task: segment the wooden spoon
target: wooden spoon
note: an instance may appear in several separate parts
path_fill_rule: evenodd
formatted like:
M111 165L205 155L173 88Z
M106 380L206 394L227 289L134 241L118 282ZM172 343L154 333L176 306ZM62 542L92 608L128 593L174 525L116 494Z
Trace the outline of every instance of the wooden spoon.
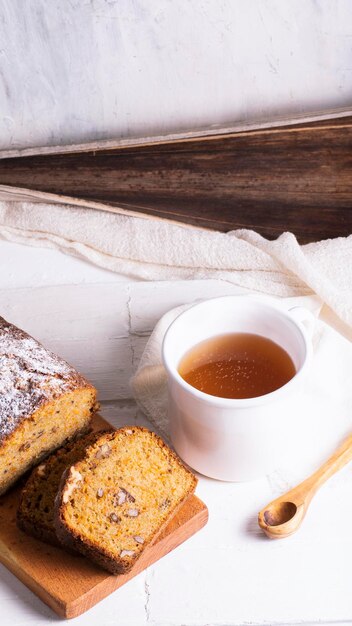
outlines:
M352 460L352 435L350 435L328 460L314 473L301 483L285 494L269 503L265 508L261 510L258 516L258 523L268 537L277 539L288 537L297 531L301 524L304 518L310 503L317 490L335 473Z

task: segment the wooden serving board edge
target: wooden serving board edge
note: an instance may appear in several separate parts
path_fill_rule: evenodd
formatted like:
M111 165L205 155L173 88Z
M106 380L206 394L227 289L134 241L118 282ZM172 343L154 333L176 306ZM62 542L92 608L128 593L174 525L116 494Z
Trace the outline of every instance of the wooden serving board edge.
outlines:
M196 496L192 496L175 516L175 521L181 516L183 511L192 510L192 515L186 521L170 532L168 530L169 526L161 536L159 540L148 549L139 560L134 568L128 574L117 576L112 576L99 583L80 598L80 599L60 607L60 614L57 609L59 615L68 619L76 617L90 609L98 602L112 593L153 564L183 543L205 526L208 520L208 510L205 504Z
M67 617L66 612L66 605L55 598L49 593L30 575L13 561L10 554L6 555L3 550L8 547L2 542L0 553L0 561L8 570L40 599L48 606L53 609L56 614L60 617Z
M77 617L88 610L160 559L180 545L206 525L208 518L208 510L205 504L196 496L191 496L162 533L158 541L147 549L130 572L120 576L108 575L76 600L66 602L59 594L55 596L42 587L35 578L31 576L14 561L8 548L3 542L0 551L0 562L60 617L70 619ZM186 521L182 521L182 515L186 515Z
M145 550L129 573L122 575L111 575L81 556L67 553L59 547L53 547L26 534L18 529L15 522L15 516L21 485L17 485L1 498L0 521L0 562L59 616L68 619L79 616L116 590L185 541L206 525L208 518L208 510L205 504L193 493L173 516L152 545ZM98 414L94 414L92 421L93 431L113 427ZM72 585L78 579L78 584Z

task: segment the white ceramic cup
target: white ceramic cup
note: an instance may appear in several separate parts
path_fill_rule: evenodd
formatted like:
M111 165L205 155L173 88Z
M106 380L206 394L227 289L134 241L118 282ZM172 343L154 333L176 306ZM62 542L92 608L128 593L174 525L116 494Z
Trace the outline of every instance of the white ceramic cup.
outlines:
M297 397L312 358L310 330L305 327L306 322L311 328L315 317L301 306L286 311L282 305L273 299L242 295L218 297L198 303L179 315L166 332L162 348L162 359L168 375L169 419L172 442L179 456L192 468L209 477L227 481L242 481L255 479L271 471L284 460L289 447L301 434L302 420L297 419ZM195 389L180 376L178 367L184 354L198 343L208 338L234 332L258 334L271 339L285 349L292 359L296 369L296 375L283 386L272 392L262 396L248 399L230 399L213 396Z

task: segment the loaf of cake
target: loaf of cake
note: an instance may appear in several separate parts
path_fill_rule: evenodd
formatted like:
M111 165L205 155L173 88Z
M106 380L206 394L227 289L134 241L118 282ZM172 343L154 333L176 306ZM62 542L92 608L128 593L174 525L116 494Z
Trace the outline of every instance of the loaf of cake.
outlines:
M4 493L20 476L52 451L88 428L91 416L96 406L96 389L63 360L43 347L40 343L15 326L0 317L0 494Z
M84 457L86 448L101 437L103 430L85 435L67 444L58 450L33 469L22 491L20 502L17 513L17 525L25 532L41 540L54 545L61 545L56 535L54 523L54 505L56 496L58 492L62 475L66 469Z
M56 533L63 544L80 552L113 574L125 573L129 571L148 545L152 543L165 525L177 510L194 491L197 482L196 478L158 436L144 428L132 426L103 434L93 445L88 447L84 458L73 465L64 472L55 505L55 517Z

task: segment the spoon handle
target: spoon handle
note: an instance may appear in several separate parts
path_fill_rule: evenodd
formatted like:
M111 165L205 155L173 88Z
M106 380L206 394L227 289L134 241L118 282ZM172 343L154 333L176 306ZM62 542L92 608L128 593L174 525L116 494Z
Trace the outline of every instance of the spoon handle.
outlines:
M284 538L296 532L300 526L303 520L311 500L317 491L328 479L349 462L352 460L352 435L349 435L343 442L321 467L310 476L292 489L267 505L258 515L258 521L259 525L270 538Z
M294 493L296 497L309 502L318 489L332 476L349 462L352 460L352 435L349 435L328 459L310 476L297 486L291 490L290 494Z

